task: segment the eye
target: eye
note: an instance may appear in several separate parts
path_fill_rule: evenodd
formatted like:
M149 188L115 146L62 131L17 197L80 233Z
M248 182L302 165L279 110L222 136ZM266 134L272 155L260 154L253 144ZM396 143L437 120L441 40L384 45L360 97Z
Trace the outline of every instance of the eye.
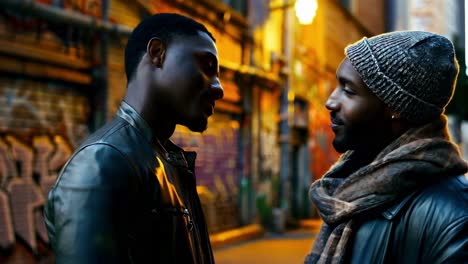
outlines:
M204 74L211 77L212 76L217 76L218 74L218 67L217 60L213 54L209 53L202 53L204 54L199 54L198 59L200 67Z
M210 76L218 74L217 65L214 59L212 58L206 58L204 63L203 67L202 67L205 73Z
M354 89L353 89L351 84L346 80L341 79L340 81L339 79L340 86L342 91L348 96L356 95L356 93Z
M344 90L345 94L350 95L355 95L356 93L351 89L347 87L344 87L343 92Z
M214 64L213 60L212 59L208 59L207 62L207 64L208 68L212 68Z

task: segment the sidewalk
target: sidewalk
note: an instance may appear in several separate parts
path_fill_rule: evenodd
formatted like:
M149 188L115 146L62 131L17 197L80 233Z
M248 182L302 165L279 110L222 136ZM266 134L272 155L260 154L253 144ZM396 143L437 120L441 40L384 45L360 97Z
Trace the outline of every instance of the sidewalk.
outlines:
M210 235L210 239L213 249L216 249L242 242L257 239L265 236L266 232L262 226L258 224L253 224L242 227ZM299 221L299 228L315 234L317 234L323 221L316 219L307 219Z
M299 226L300 228L309 229L313 232L318 234L318 233L323 222L321 219L304 219L299 221Z
M279 264L299 264L304 262L304 258L309 252L317 233L311 229L299 228L300 229L288 230L282 234L266 232L262 237L231 244L214 250L214 256L217 264L256 264L260 263Z
M261 237L264 235L265 231L261 225L257 224L253 224L246 226L229 230L222 232L210 235L210 239L213 249L219 248L228 245Z

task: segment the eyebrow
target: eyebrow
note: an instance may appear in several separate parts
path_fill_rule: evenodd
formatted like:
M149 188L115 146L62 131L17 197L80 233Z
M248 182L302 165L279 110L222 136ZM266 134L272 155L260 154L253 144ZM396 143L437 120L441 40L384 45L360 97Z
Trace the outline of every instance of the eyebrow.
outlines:
M213 53L209 51L198 51L200 52L195 52L197 53L204 56L212 58L215 62L216 60L216 65L218 62L217 56Z
M358 90L360 89L358 84L356 84L352 79L345 77L347 76L342 76L340 77L336 76L337 80L340 82L344 82L351 86L350 88L353 88L354 90Z
M343 82L352 83L352 81L350 79L343 76L339 77L340 76L336 75L336 79L340 82Z

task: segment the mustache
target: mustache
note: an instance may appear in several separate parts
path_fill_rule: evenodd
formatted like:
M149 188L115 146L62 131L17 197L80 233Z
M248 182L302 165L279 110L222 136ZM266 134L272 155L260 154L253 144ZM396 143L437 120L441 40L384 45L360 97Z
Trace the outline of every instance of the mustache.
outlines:
M216 103L215 102L215 97L211 91L209 90L211 89L207 89L203 91L202 91L201 95L201 99L205 102L207 102L213 106L214 107Z
M332 111L331 113L330 111L330 117L331 123L338 125L344 125L344 123L342 119L340 118L339 117L336 112Z

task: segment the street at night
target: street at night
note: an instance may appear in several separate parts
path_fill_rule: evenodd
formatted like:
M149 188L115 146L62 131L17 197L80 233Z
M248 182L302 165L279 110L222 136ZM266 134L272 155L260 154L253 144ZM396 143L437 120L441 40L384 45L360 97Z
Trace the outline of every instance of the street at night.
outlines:
M239 263L246 264L268 263L273 264L286 264L303 263L305 256L309 251L316 233L311 231L308 229L300 229L280 234L268 233L263 237L258 239L242 242L216 249L214 252L216 263L221 264L235 264Z
M168 0L0 0L0 264L105 263L291 264L303 263L315 241L319 241L305 264L328 263L467 263L468 169L468 1L446 0L217 0L172 1Z

